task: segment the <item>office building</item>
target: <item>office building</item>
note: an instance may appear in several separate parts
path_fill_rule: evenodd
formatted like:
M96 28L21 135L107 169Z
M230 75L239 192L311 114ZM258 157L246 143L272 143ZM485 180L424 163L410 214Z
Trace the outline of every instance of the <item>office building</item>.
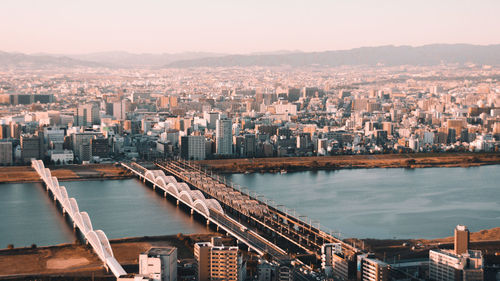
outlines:
M188 136L181 136L181 158L189 160L201 160L205 159L206 154L205 145L205 140L204 136L197 136L192 135Z
M81 161L89 161L92 155L91 152L91 148L90 143L93 138L102 134L95 132L77 132L72 135L72 137L73 143L72 141L73 150L75 154L80 160Z
M173 247L155 247L150 249L146 252L139 255L139 274L146 277L153 281L177 281L177 248Z
M13 154L12 143L10 142L0 142L0 165L12 165L13 161Z
M43 155L43 138L37 135L24 134L20 136L21 152L21 158L23 163L30 163L32 158L37 159L42 159Z
M194 249L194 254L197 264L197 276L199 281L240 281L244 279L245 275L245 269L243 265L242 258L239 254L239 250L237 246L226 246L222 244L220 237L213 237L211 242L196 243Z
M86 105L82 105L77 107L77 111L75 117L75 125L78 126L89 126L96 125L100 124L100 120L99 107L95 104L88 104Z
M103 136L94 136L94 138L90 139L90 143L91 157L95 157L104 158L109 156L110 148L108 139Z
M125 120L127 117L127 113L131 111L132 105L129 99L124 99L113 103L113 116L118 120Z
M249 158L255 157L256 155L256 138L254 134L246 134L244 135L243 144L243 156Z
M216 154L221 155L232 155L232 121L229 119L223 118L217 120L216 125Z

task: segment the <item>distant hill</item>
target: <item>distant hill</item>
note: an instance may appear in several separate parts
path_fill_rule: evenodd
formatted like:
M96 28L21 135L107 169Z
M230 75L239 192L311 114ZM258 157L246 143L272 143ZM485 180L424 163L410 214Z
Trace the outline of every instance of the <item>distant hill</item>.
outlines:
M95 62L91 62L74 59L64 56L38 55L28 55L20 53L9 53L0 51L0 67L7 68L7 67L24 68L36 68L59 67L74 67L79 66L90 67L94 67L103 66L100 64Z
M436 65L442 63L472 63L479 64L500 65L500 45L491 45L485 46L461 44L437 44L417 47L405 46L393 46L365 47L348 50L316 52L283 51L265 52L237 55L202 52L193 52L170 54L166 53L160 54L135 54L121 51L80 54L61 55L55 54L29 54L0 52L0 67L35 68L60 67L106 67L117 68L130 67L175 68L198 67L265 66L275 66L288 65L297 67L314 65L323 66L360 65L375 65L380 64L388 66L401 65Z
M174 68L197 67L257 66L278 66L282 65L299 66L319 65L324 66L359 65L375 65L380 64L388 66L403 65L436 65L442 63L470 63L496 65L500 65L500 45L490 45L486 46L462 44L436 44L417 47L405 46L391 46L369 47L358 48L349 50L317 52L300 52L294 53L272 54L231 55L216 57L209 57L196 59L175 61L166 65L165 67Z
M68 57L79 60L95 62L108 65L114 67L160 67L173 62L181 60L187 60L198 59L208 57L218 57L228 55L224 54L203 52L191 52L168 54L170 53L154 54L147 53L137 54L120 51L115 51L113 52L103 52L84 54L77 54L65 55Z

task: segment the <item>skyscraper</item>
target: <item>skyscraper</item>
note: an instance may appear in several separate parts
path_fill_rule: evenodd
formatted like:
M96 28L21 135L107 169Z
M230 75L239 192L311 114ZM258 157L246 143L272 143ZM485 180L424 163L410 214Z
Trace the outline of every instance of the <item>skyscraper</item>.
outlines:
M216 154L221 155L232 155L232 120L224 118L219 118L216 123Z

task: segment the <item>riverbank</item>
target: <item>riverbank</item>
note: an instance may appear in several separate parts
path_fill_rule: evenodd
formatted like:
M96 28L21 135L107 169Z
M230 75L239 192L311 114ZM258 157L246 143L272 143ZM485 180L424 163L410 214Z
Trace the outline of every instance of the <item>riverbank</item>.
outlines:
M109 164L91 164L87 165L75 165L53 166L48 166L53 176L57 177L59 181L95 180L108 179L123 179L133 177L130 173L119 165ZM31 166L7 166L5 167L0 167L0 183L12 183L35 182L41 182L39 175L36 172Z
M368 155L350 155L328 156L304 157L251 158L239 159L203 160L197 163L219 173L239 173L270 172L272 173L284 171L291 172L297 171L320 170L352 169L357 168L414 168L437 167L469 167L487 165L500 164L500 153L417 153L413 154L390 154Z
M91 276L97 280L117 280L110 274L105 271L101 260L95 255L90 247L78 243L76 244L63 244L54 246L35 248L21 248L0 250L0 280L19 280L36 278L38 281L40 276L50 277L53 281L59 276L67 277L71 276L77 279ZM143 237L116 239L110 240L110 244L117 259L127 272L137 272L138 268L138 260L139 254L146 251L152 247L156 247L173 246L177 248L178 259L193 259L193 244L197 242L202 242L209 241L212 236L217 235L213 233L207 234L173 235L167 236Z
M428 258L428 251L431 249L453 249L454 245L454 237L450 236L445 238L433 239L400 239L396 240L392 239L356 239L352 238L346 239L346 242L354 244L358 247L374 253L379 259L384 260L390 263L399 259L403 260L407 259L423 259ZM470 249L481 250L487 259L487 262L494 263L500 263L500 227L482 230L470 233Z

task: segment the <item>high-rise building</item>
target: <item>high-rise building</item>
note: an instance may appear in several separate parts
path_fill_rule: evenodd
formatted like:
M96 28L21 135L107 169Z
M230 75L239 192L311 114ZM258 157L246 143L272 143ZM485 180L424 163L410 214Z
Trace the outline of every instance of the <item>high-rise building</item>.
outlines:
M153 281L177 281L177 248L173 247L155 247L150 249L146 252L139 255L139 274L147 277Z
M97 157L95 156L102 158L108 157L110 152L108 139L103 136L93 136L95 137L90 140L90 143L91 157Z
M96 125L100 124L100 120L99 107L95 104L85 104L87 105L82 105L77 107L77 110L75 118L75 125L80 126L89 126Z
M216 125L216 154L221 155L232 155L232 122L230 119L222 118L217 120Z
M20 138L21 148L21 158L23 163L30 163L30 162L32 158L37 159L42 159L43 155L43 138L37 135L26 134L22 134Z
M255 157L256 155L256 136L253 134L246 134L244 135L243 150L243 156L248 158Z
M211 242L196 243L194 249L194 254L197 264L197 276L199 281L240 281L244 279L245 271L242 261L242 258L239 254L239 250L237 246L226 246L222 244L220 237L213 237Z
M129 99L124 99L113 103L113 116L118 120L125 120L127 116L127 113L131 111L132 105Z
M454 250L456 255L460 255L466 253L467 253L469 246L470 233L467 227L463 225L457 225L454 231Z
M219 118L219 112L204 112L204 119L207 120L207 128L212 130L216 129L216 123Z
M0 142L0 165L10 165L13 163L12 144L11 142Z
M454 250L441 249L431 250L429 252L429 279L435 281L483 281L483 257L481 251L473 250L468 250L469 238L469 232L466 226L458 225L455 229L455 237Z
M181 136L181 158L189 160L201 160L205 159L206 154L205 145L205 140L204 136L199 136L192 135L188 136Z
M89 161L92 155L91 152L91 148L90 143L93 138L101 135L101 133L95 132L80 132L72 134L72 138L73 142L72 143L74 153L80 160L81 161Z

